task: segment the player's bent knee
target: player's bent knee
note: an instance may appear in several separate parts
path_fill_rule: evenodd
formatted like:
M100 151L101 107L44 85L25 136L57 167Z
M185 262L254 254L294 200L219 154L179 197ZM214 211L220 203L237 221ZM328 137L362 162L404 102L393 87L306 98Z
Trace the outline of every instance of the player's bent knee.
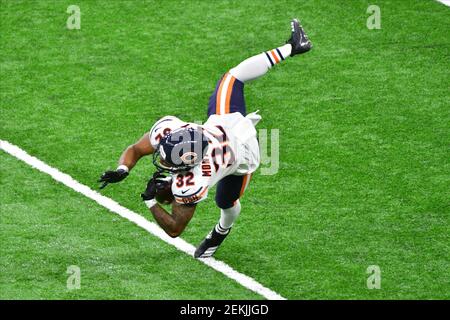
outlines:
M234 206L234 202L232 201L227 200L222 198L223 197L217 197L216 195L215 201L217 206L221 209L228 209Z
M234 207L238 209L240 212L240 203L239 198L235 200L223 199L221 197L217 197L217 195L215 199L216 204L220 209L224 210L229 209Z
M233 68L228 71L229 75L230 74L235 78L242 82L244 82L244 81L240 79L240 76L236 68L236 67Z

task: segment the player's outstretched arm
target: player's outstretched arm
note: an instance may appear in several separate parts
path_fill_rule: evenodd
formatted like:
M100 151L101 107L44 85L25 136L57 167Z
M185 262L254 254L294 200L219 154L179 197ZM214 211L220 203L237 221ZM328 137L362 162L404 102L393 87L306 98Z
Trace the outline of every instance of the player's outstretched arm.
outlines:
M155 198L157 189L157 179L159 173L156 173L148 182L146 190L141 195L142 199L149 209L155 219L159 225L169 236L174 238L179 236L183 231L193 216L195 211L196 205L186 205L177 203L173 200L172 205L172 214L169 213L157 203Z
M118 166L126 166L128 170L131 170L136 164L143 156L149 155L154 153L154 149L150 142L149 133L145 133L137 142L127 147L122 154L119 160Z
M119 161L119 165L116 170L109 170L103 173L98 181L102 183L100 190L110 183L116 183L121 181L127 177L130 171L143 156L149 155L153 153L154 149L150 142L149 137L147 132L135 143L127 147L120 157Z

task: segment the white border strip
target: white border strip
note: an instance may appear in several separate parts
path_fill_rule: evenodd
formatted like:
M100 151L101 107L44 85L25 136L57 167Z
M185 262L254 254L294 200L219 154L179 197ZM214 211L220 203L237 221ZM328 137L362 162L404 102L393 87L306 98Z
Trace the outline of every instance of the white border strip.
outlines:
M40 171L49 175L55 180L93 200L102 206L130 221L183 252L193 257L195 247L181 238L171 238L156 224L147 220L142 216L122 206L115 201L95 191L73 179L70 175L64 173L48 165L35 157L32 156L20 148L4 140L0 140L0 149ZM287 300L279 294L265 287L252 278L244 274L238 272L225 263L212 258L197 259L217 271L234 280L244 287L270 300Z

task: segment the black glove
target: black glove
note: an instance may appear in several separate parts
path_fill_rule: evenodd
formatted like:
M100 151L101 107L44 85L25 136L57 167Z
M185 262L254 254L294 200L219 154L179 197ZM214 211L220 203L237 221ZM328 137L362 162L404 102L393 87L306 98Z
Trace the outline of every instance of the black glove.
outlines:
M100 185L100 189L102 189L108 185L110 183L116 183L121 181L127 177L129 173L125 170L121 169L119 169L115 171L107 171L103 173L98 181L99 182L103 182L101 186Z
M166 180L167 177L159 172L155 172L152 178L148 181L146 189L141 195L143 201L151 200L155 198L158 189L164 188L164 184L170 183Z

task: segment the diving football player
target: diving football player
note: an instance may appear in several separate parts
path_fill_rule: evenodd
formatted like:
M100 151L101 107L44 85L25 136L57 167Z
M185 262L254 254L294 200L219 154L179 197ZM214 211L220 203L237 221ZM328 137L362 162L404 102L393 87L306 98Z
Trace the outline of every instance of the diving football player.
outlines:
M284 45L246 59L223 75L210 98L207 111L208 119L203 125L187 122L173 116L167 116L155 122L151 129L123 152L119 160L119 165L115 171L106 171L100 178L103 187L110 183L115 183L123 180L142 157L152 154L154 164L159 172L148 182L146 190L141 195L146 205L161 228L173 238L181 234L193 216L198 204L206 199L211 188L217 185L215 201L220 211L219 221L196 249L194 256L200 258L212 256L229 233L241 210L240 199L248 186L251 177L260 164L260 155L255 125L261 118L257 113L247 114L244 93L245 84L266 74L269 69L289 58L310 51L312 45L298 20L294 19L291 23L291 37ZM156 201L157 188L160 183L171 183L171 189L174 199L170 214ZM171 179L163 179L160 173L168 173Z

